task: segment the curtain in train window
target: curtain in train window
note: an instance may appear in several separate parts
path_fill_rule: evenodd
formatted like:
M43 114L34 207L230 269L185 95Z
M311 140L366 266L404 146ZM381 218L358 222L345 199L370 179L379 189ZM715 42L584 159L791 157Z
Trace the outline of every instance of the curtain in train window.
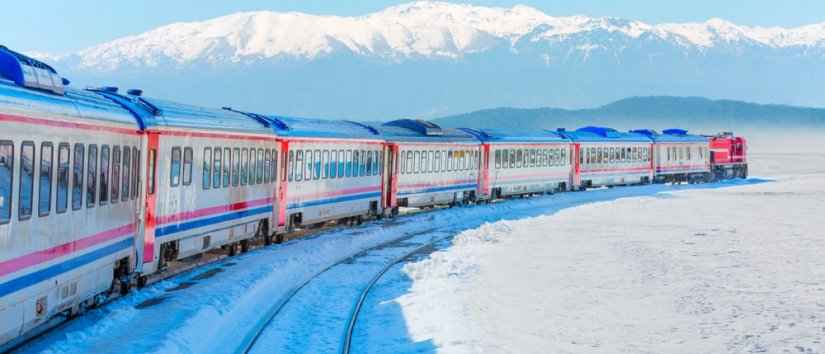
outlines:
M20 179L19 194L18 215L21 220L30 218L32 213L33 203L33 199L35 151L34 143L30 142L23 142L21 149L21 158L19 171Z
M264 183L264 172L265 168L264 163L264 154L263 149L258 149L257 152L257 162L256 169L257 167L256 180L257 184L261 184Z
M339 150L338 155L338 178L341 178L345 176L345 172L346 166L345 162L346 154L344 150Z
M314 150L314 154L313 179L317 180L321 178L322 171L323 167L322 154L320 149Z
M331 176L329 171L331 163L330 164L329 154L329 150L324 150L322 151L321 162L321 178L323 179L327 179Z
M333 149L330 153L330 178L333 179L338 177L338 169L339 151Z
M353 177L357 177L359 176L360 166L359 167L360 161L360 151L358 150L353 150L353 156L351 161L352 175ZM349 171L349 166L348 169Z
M98 155L98 148L95 144L88 147L87 164L87 176L86 180L87 184L86 191L86 204L87 208L94 207L96 203L97 191L97 177Z
M14 160L14 146L12 142L8 141L0 142L0 224L8 223L11 219L12 204L12 198L13 194L12 190L13 182Z
M111 192L111 202L116 203L120 200L120 176L121 152L119 146L114 146L112 149L112 161Z
M85 175L84 172L85 150L85 146L82 144L75 144L74 149L74 156L72 176L72 209L77 210L82 207L83 193L84 179Z
M359 169L360 167L360 171L359 176L367 176L368 172L366 168L367 159L367 155L369 152L365 150L361 150L360 164Z
M41 143L41 152L38 197L38 216L45 216L49 215L51 206L51 200L53 169L53 148L52 144L48 142Z
M229 187L231 182L232 155L231 148L225 148L223 153L224 157L224 162L222 168L222 186L225 188Z
M208 148L204 148L203 155L202 183L203 189L210 189L212 184L211 180L212 172L211 166L212 162L212 152L211 148L207 147Z
M182 169L181 158L182 158L181 151L180 147L173 147L171 153L170 179L170 186L175 187L180 185L181 167Z
M70 168L70 164L69 160L70 156L70 148L68 143L61 143L58 149L57 172L56 210L57 213L64 213L68 208L69 175Z
M373 157L372 151L367 151L366 171L366 175L372 175L373 173L373 161L374 155Z
M241 176L240 185L247 185L249 176L249 151L247 148L243 148L241 154L241 158L242 160L240 168L241 170Z
M187 146L184 150L183 154L182 177L182 184L185 186L191 185L192 180L193 158L193 149ZM124 159L128 156L124 155ZM124 167L126 164L124 160ZM126 193L126 191L123 192Z
M241 168L240 170L241 164L241 152L240 148L234 148L233 150L231 182L232 186L238 186L240 182L241 176L240 178Z
M122 195L122 201L128 201L130 194L130 185L131 167L132 163L131 158L131 148L127 146L123 146L123 156L122 179L122 185L121 189ZM190 172L191 170L191 163L190 165Z
M309 181L312 180L313 176L312 168L314 167L314 154L312 150L306 150L304 158L305 158L305 162L304 166L305 170L304 172L305 180Z
M347 177L351 177L352 175L352 150L348 150L347 149L346 154L344 161L345 167L345 176Z
M216 189L221 187L221 179L223 156L222 148L218 147L214 147L213 150L212 180L212 187Z
M274 182L273 183L277 181L278 171L278 164L279 158L278 153L276 149L272 149L271 152L271 160L270 164L271 182Z

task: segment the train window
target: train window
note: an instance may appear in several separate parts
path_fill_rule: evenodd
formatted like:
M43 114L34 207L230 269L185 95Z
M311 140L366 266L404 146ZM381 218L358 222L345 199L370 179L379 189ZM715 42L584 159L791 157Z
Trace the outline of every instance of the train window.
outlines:
M120 198L120 175L121 155L121 151L119 146L114 146L112 149L112 166L111 189L111 203L117 203Z
M110 147L107 145L102 145L100 152L100 167L99 171L100 185L99 204L103 205L109 202L109 197L110 157Z
M373 151L367 151L367 155L366 168L367 175L373 175L373 162L374 156L372 152Z
M171 153L170 179L170 186L175 187L180 184L181 168L181 151L179 147L173 147Z
M249 167L249 151L247 148L243 148L241 154L241 160L242 158L240 169L241 170L240 175L240 185L248 185Z
M520 168L522 167L523 159L523 151L520 149L519 148L516 152L516 157L515 155L516 161L515 169L516 168Z
M686 159L688 160L692 160L691 155L691 147L687 147L686 150Z
M52 143L42 143L40 146L40 175L38 176L37 213L40 216L47 216L51 210L52 206L52 170L54 167L54 148L52 147Z
M127 146L123 146L123 158L121 188L122 196L121 200L126 202L129 198L130 194L130 185L131 167L132 163L131 158L131 148ZM190 164L190 172L191 170L191 162Z
M337 176L338 178L342 178L345 176L346 160L345 161L346 154L344 150L339 150L337 155L338 161L338 171Z
M49 215L51 207L51 198L53 170L53 143L45 142L41 144L41 151L40 168L38 194L38 214L40 217Z
M87 184L86 191L86 204L87 208L94 207L96 203L97 189L97 183L98 149L96 145L91 145L88 147L87 164L87 175L86 180Z
M185 186L191 185L192 180L193 160L193 149L190 147L185 147L183 154L182 177L182 184ZM126 158L126 155L123 156ZM126 153L126 151L123 152Z
M202 182L202 188L205 190L210 189L212 184L211 179L212 174L211 170L212 156L212 148L206 147L203 152L203 159Z
M366 169L367 161L367 155L370 151L362 150L361 149L360 166L360 176L367 176L368 174L368 170Z
M221 187L222 162L223 162L222 148L218 147L214 147L213 150L212 178L212 188L216 189Z
M231 182L232 158L232 153L231 148L225 148L223 153L224 157L224 162L222 170L222 184L223 188L229 187Z
M330 162L329 159L329 150L322 150L321 153L320 165L321 167L321 179L328 179L330 174L329 173Z
M416 174L420 172L419 168L420 164L420 152L418 151L414 151L413 153L412 172Z
M383 164L383 155L381 151L373 151L374 157L374 175L380 175L382 170Z
M501 150L496 150L495 153L495 165L496 169L500 169L502 165L502 157Z
M304 176L306 181L312 180L312 167L314 164L313 158L313 154L312 150L306 150L305 152L304 159L305 157L305 162L303 166L304 170Z
M267 161L264 158L264 149L258 149L258 172L257 176L258 176L257 180L258 184L264 183L264 171L268 168L263 164ZM315 158L316 160L321 157L317 150L315 150ZM315 171L316 175L319 171ZM316 176L315 179L319 179Z
M562 148L561 151L561 156L562 160L561 165L567 165L569 160L568 157L568 149L566 148Z
M20 220L30 219L32 213L34 178L34 169L35 147L33 142L23 142L21 149L21 158L19 172L20 177L18 215Z
M510 162L509 156L509 152L507 149L499 151L502 153L502 168L507 169L509 169L509 160Z
M231 182L232 186L238 186L240 182L240 176L241 156L241 152L240 148L234 148L232 155L232 165Z
M299 150L296 152L295 169L295 181L299 181L298 182L302 181L303 177L303 172L304 168L303 163L303 150Z
M288 169L287 173L288 181L293 181L295 173L294 172L295 160L294 151L289 151L288 155L287 168Z
M74 152L72 188L72 209L77 210L82 207L84 176L85 145L81 144L75 144L74 148Z
M422 173L428 173L429 171L428 167L429 165L428 156L428 152L426 151L422 151L420 156L419 165L419 172Z
M339 173L340 176L345 177L350 177L351 175L351 168L352 150L346 150L344 155L342 153L344 173Z
M508 149L507 152L508 158L509 156L509 161L508 168L512 169L516 167L516 153L514 149Z
M272 160L272 151L268 149L264 150L265 156L265 160L264 183L270 183L272 180L273 173L272 169L273 165Z
M352 170L351 175L353 177L358 177L359 171L360 151L358 150L353 150L352 156L347 168L347 173L348 177L350 174L350 170Z
M407 171L406 165L407 167L406 151L400 151L399 155L400 157L400 162L399 160L400 168L400 173L402 174L406 174L406 169Z
M68 206L69 176L70 164L69 160L70 156L70 148L68 143L61 143L58 148L57 175L56 209L56 213L63 213L67 210Z
M320 150L316 150L312 151L307 151L307 159L309 170L307 176L307 180L311 179L315 180L319 179L320 175Z
M412 151L407 151L407 174L411 174L415 173L415 165L414 163L415 159L414 152Z
M13 186L14 160L14 144L10 141L2 141L0 144L0 224L6 224L11 220L12 202L12 198L13 194L12 190Z
M337 150L333 150L330 152L329 171L329 179L333 179L338 177L338 169L339 151Z
M133 163L132 172L132 193L131 198L132 200L136 199L139 193L141 165L140 152L136 147L133 147L132 152L132 165Z

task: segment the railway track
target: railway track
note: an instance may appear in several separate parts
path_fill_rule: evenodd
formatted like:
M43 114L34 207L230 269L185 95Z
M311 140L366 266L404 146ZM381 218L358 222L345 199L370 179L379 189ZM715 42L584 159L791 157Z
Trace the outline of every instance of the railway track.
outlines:
M409 234L364 250L352 256L337 262L317 272L289 292L265 312L235 352L241 354L263 352L270 352L274 349L269 347L266 338L268 333L274 333L280 328L274 328L273 323L287 308L295 303L307 289L319 282L324 282L323 277L343 267L348 266L360 261L365 264L370 270L371 277L364 279L346 316L336 316L343 321L338 321L342 330L340 337L327 333L330 338L336 337L341 339L336 351L343 353L349 353L353 350L352 340L360 313L370 292L378 282L393 266L406 261L416 255L433 248L435 244L446 239L455 234L453 231L430 229ZM377 252L390 253L379 262L373 262Z

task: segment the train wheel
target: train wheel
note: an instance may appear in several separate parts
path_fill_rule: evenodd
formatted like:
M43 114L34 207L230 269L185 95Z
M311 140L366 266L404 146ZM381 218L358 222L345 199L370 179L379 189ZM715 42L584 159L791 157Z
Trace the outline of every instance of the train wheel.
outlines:
M228 248L228 255L231 257L235 256L237 253L237 249L236 244L232 243L227 246Z
M240 242L241 248L241 253L246 253L249 251L250 247L250 245L249 240L243 240Z
M280 244L284 242L284 235L282 234L276 234L275 238L275 242L278 244Z

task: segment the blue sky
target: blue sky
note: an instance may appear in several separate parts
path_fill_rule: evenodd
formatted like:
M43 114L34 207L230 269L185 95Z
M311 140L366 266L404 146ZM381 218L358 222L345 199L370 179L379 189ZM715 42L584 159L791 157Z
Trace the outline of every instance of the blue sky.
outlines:
M408 2L401 0L143 0L105 1L101 0L24 0L3 3L4 18L0 24L0 43L21 50L36 50L57 53L72 51L127 35L139 33L172 22L203 20L235 12L256 10L297 11L317 14L358 15L370 13L392 5ZM724 18L740 24L789 27L825 21L825 0L655 0L472 0L459 2L490 6L510 6L521 4L532 6L552 15L559 16L579 14L594 16L611 16L640 20L652 23L702 21L714 17Z

